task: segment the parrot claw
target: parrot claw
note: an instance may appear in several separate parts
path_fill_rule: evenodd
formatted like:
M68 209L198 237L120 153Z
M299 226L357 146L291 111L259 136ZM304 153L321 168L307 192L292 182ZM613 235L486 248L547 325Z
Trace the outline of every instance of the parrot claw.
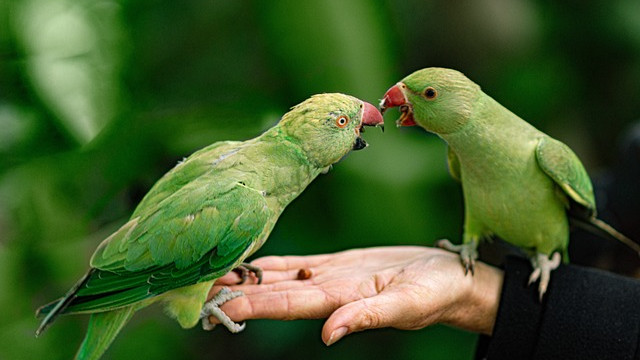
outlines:
M263 271L260 267L252 265L249 263L242 263L237 267L232 270L237 273L242 279L236 284L239 285L245 283L248 278L250 273L254 273L257 279L257 284L261 284L263 276Z
M471 273L471 275L474 276L475 274L475 262L472 258L471 260L464 258L462 258L462 261L465 267L465 277L470 271Z
M550 279L550 273L560 265L561 261L561 254L557 252L553 254L550 260L547 255L538 253L530 259L534 270L530 276L528 283L530 285L539 279L540 281L538 289L539 291L539 300L542 301L543 297L547 290Z
M475 274L475 261L478 257L477 248L477 241L474 240L470 242L459 245L452 244L448 239L442 239L436 242L436 246L437 246L446 250L460 254L461 262L465 269L465 277L470 271L472 276Z
M529 278L528 285L529 286L535 282L540 278L541 270L540 268L534 268Z
M220 308L220 306L230 300L240 296L244 296L244 293L240 291L232 291L227 287L223 287L212 299L205 303L201 311L201 320L203 329L209 331L213 329L216 325L211 323L208 316L215 316L230 332L235 333L241 332L246 327L246 323L238 324L232 321Z

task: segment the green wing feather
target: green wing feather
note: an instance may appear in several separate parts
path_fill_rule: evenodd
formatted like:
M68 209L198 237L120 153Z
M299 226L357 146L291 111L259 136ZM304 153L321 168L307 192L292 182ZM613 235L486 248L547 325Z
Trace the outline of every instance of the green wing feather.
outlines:
M123 228L124 236L107 241L97 250L92 259L92 266L97 269L76 294L76 299L67 307L65 312L87 312L113 309L155 296L170 290L197 283L202 280L218 277L229 271L247 251L256 239L260 237L271 216L263 196L258 192L239 183L224 193L213 195L195 206L185 198L183 206L169 206L147 217L132 220L134 225L127 223ZM192 191L189 196L197 196ZM165 220L159 221L159 216Z
M553 179L570 199L584 207L582 210L577 211L569 207L569 219L572 224L597 235L619 241L628 246L640 255L640 245L618 231L603 221L596 218L596 209L594 195L591 182L583 166L575 154L564 144L549 137L543 137L538 144L536 152L537 161L542 170Z
M595 216L595 200L592 185L589 177L581 162L572 150L567 146L561 142L547 136L543 136L540 140L536 148L536 158L539 166L563 191L572 200L589 210L591 216Z
M130 306L113 311L92 314L89 323L87 333L74 360L98 360L104 353L122 328L134 314L134 309Z
M186 159L182 161L155 183L136 208L131 218L135 218L145 212L151 210L164 199L195 179L211 171L212 165L230 153L237 152L245 142L235 141L223 141L214 143L204 148L193 153Z
M447 159L448 167L450 174L456 181L461 182L460 165L460 164L459 160L457 156L449 146L447 146Z
M197 152L178 167L204 163L210 172L198 172L198 167L180 169L191 172L191 181L183 181L181 185L172 187L169 182L157 184L147 197L161 199L156 203L146 202L147 207L137 209L133 218L99 245L91 260L93 270L88 279L73 295L74 299L60 313L92 312L110 310L155 296L170 290L221 276L230 270L262 235L266 226L272 222L273 213L268 207L263 193L247 186L232 177L221 175L215 171L215 161L225 155ZM41 308L39 313L46 313L54 307L50 305ZM234 151L234 147L229 146L223 150ZM172 177L180 175L173 171Z

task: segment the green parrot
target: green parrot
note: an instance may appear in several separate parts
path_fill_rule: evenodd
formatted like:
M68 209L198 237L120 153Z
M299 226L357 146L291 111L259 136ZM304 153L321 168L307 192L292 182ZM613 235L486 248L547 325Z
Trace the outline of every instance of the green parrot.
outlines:
M315 95L293 108L283 116L278 124L252 140L217 142L196 152L177 165L156 183L137 206L129 221L99 245L90 260L90 269L62 298L40 308L36 315L46 315L36 333L37 336L60 314L91 314L86 336L77 354L76 359L98 359L136 311L158 301L163 302L169 315L175 318L183 328L194 327L201 319L204 329L214 328L208 320L212 314L232 332L240 331L245 327L231 321L218 307L224 302L244 294L224 288L207 303L207 295L216 279L236 268L255 272L260 279L260 270L242 262L263 245L284 209L320 174L325 173L351 150L363 149L368 144L361 138L362 126L383 126L382 116L374 106L351 96L335 93Z
M462 245L453 245L447 240L438 241L439 246L460 253L466 273L474 267L479 242L494 235L522 249L529 255L534 269L529 280L530 284L540 279L539 294L541 299L547 288L551 271L559 265L561 257L566 263L570 223L604 236L614 238L639 251L640 246L597 218L595 201L590 179L580 161L570 148L533 127L483 92L480 87L458 71L441 68L426 68L410 74L387 91L380 105L382 113L388 108L399 106L402 114L397 122L398 126L419 126L441 137L448 145L448 165L452 177L461 182L464 196L465 215Z

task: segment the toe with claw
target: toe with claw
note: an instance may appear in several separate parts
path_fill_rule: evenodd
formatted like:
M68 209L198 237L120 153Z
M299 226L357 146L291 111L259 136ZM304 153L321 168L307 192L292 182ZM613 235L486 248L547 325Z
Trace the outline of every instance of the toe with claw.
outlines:
M437 241L436 245L441 248L454 252L458 253L460 255L461 261L465 269L465 275L467 275L470 271L472 275L474 275L475 265L475 261L478 257L477 248L477 242L473 241L457 245L452 244L449 240L445 239Z
M246 323L238 324L232 321L220 308L220 306L228 301L245 294L240 291L232 291L227 287L223 287L211 300L205 303L201 311L201 319L203 330L211 330L216 326L209 321L209 316L215 316L231 333L237 333L245 329Z
M551 260L547 255L538 253L530 258L533 269L529 279L529 285L535 282L539 279L540 280L538 288L540 301L542 301L544 295L548 287L551 271L556 269L561 263L561 254L557 252L552 255Z
M261 284L262 281L263 271L260 267L253 265L249 263L243 263L232 270L235 272L242 278L237 284L239 285L245 283L248 278L250 273L252 273L256 276L257 280L257 284Z

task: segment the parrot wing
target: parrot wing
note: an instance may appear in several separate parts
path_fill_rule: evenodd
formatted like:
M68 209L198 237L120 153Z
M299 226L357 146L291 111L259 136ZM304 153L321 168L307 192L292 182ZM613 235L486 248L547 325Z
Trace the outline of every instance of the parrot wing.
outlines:
M460 165L460 164L459 160L457 156L449 146L447 146L447 159L448 167L450 174L456 181L461 182Z
M113 309L155 296L170 290L218 277L228 272L250 251L252 246L272 221L272 211L268 208L264 194L237 181L217 179L213 176L202 176L161 201L154 210L132 219L111 236L101 243L91 259L92 270L86 280L73 295L73 299L60 313L94 312ZM39 313L47 313L53 306L42 307Z
M195 152L179 163L156 182L138 205L130 218L134 218L148 210L153 209L155 205L178 190L183 186L195 179L211 171L212 166L215 162L220 160L239 150L245 142L239 141L220 141L212 144Z
M538 163L545 173L551 177L574 202L583 205L582 209L568 207L569 220L572 224L597 235L622 242L640 255L640 245L601 220L596 218L596 209L594 195L591 182L583 166L575 154L564 144L549 137L545 137L540 140L536 149L536 155Z
M591 216L595 216L595 200L592 185L589 177L581 162L572 150L567 146L561 142L547 136L543 136L539 141L535 151L537 162L540 167L563 191L570 199L586 208L589 212Z

